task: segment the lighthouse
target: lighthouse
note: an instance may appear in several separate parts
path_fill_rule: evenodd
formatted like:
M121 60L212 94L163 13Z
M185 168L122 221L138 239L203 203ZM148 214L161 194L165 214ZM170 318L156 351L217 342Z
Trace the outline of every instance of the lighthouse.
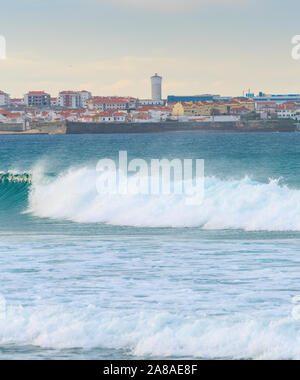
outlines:
M156 73L155 75L151 77L152 91L152 100L157 101L161 101L162 99L162 80L163 78Z

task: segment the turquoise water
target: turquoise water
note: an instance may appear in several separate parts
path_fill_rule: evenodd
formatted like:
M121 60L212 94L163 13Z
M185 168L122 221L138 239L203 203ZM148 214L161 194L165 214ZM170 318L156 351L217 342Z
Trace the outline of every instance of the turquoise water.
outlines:
M56 359L211 358L300 359L300 353L300 159L300 134L193 134L42 136L0 136L0 358L19 359L51 358ZM130 158L205 159L205 197L202 205L190 207L180 197L146 196L100 196L96 190L96 164L100 158L117 159L120 150L126 150Z

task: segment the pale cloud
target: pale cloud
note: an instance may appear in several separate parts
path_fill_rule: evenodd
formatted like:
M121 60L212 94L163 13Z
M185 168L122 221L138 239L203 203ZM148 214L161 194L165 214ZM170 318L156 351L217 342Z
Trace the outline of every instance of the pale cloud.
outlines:
M287 61L271 55L266 62L266 70L262 67L261 63L251 52L243 57L233 54L217 59L208 55L199 55L192 58L184 56L123 56L113 59L80 62L69 65L62 61L29 54L30 58L19 53L19 55L9 56L7 60L0 62L0 67L2 75L1 84L1 90L7 91L14 97L22 96L27 90L45 90L56 96L60 90L70 90L83 89L92 91L94 95L104 96L111 95L128 95L143 98L149 98L151 94L150 76L157 72L163 76L163 96L172 95L189 95L205 93L212 93L224 95L241 95L243 90L250 88L256 91L262 90L268 92L299 92L295 79L299 70L299 63L292 60ZM281 67L286 67L283 73Z

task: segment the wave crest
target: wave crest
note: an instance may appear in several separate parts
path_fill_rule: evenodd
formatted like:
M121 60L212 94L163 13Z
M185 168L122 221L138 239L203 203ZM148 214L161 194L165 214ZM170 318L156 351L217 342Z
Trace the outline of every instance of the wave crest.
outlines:
M120 226L149 227L197 227L208 230L241 229L249 231L300 231L300 190L291 189L286 186L280 186L278 180L271 180L267 183L259 183L246 178L239 180L223 180L213 177L205 178L205 195L203 204L199 206L188 206L184 195L101 195L97 192L96 179L99 174L94 169L86 168L72 169L51 181L45 181L33 179L29 200L29 211L36 216L57 219L63 219L81 223L103 223Z

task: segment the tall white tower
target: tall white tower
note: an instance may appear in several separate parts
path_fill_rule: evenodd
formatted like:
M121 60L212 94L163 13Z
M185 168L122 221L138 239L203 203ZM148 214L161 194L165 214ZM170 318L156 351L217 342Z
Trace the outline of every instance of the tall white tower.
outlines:
M151 77L152 89L152 100L156 101L160 101L162 98L162 80L163 78L156 73L155 75Z

